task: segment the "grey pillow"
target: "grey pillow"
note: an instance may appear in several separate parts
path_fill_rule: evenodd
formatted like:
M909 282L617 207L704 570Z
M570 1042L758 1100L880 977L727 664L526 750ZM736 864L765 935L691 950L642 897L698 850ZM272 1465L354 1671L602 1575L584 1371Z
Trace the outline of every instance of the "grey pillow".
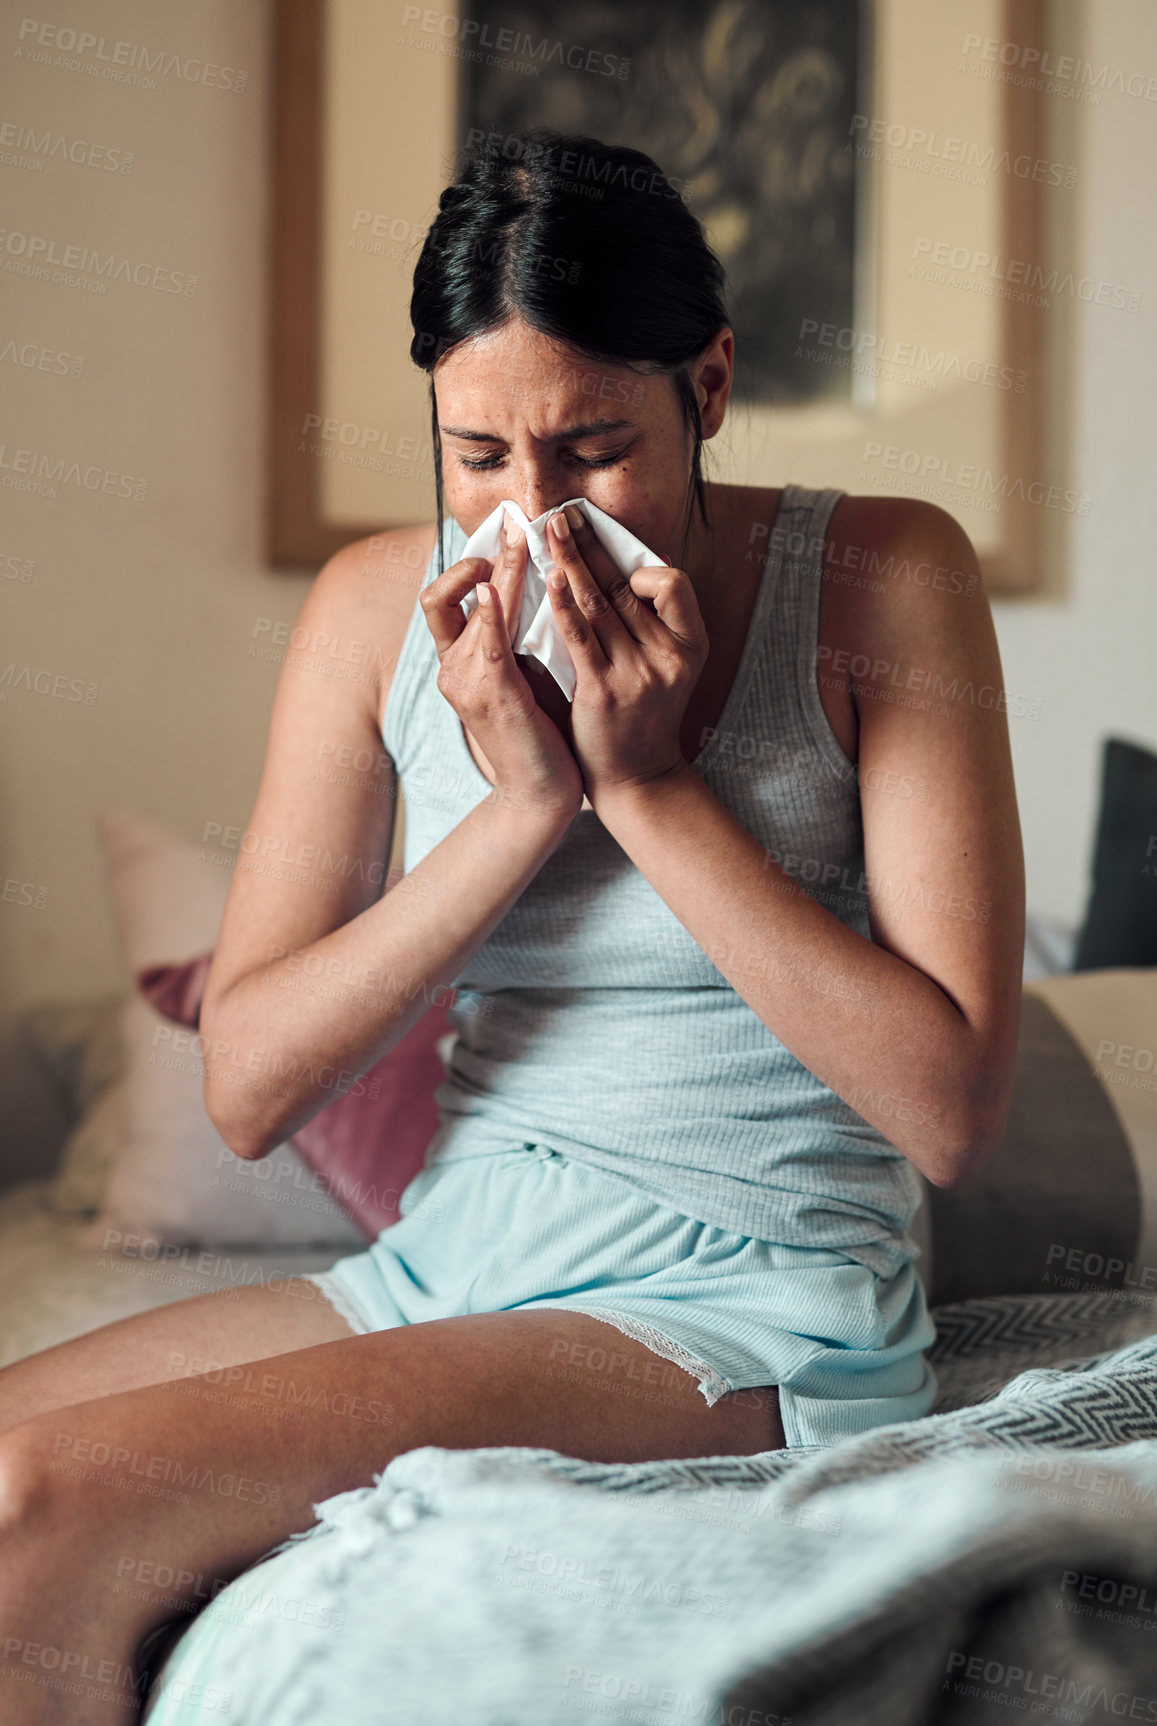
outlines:
M1024 987L1016 1073L1010 1116L1001 1145L987 1166L957 1189L927 1188L931 1250L931 1299L936 1303L1004 1294L1121 1289L1127 1298L1157 1305L1157 979L1157 968L1056 975Z
M93 1106L101 1092L124 1074L124 1054L117 1016L125 998L124 989L84 998L70 998L40 1002L26 1011L23 1023L36 1057L47 1071L68 1114L76 1121Z
M26 1014L25 1026L35 1054L52 1079L68 1118L74 1123L61 1150L58 1172L45 1201L50 1209L65 1215L94 1216L101 1210L115 1157L124 1136L123 1081L126 1060L119 1020L126 992L119 990L104 995L39 1003Z
M1100 800L1092 870L1092 886L1084 920L1078 939L1072 969L1079 971L1157 964L1157 753L1126 740L1111 737L1104 740Z

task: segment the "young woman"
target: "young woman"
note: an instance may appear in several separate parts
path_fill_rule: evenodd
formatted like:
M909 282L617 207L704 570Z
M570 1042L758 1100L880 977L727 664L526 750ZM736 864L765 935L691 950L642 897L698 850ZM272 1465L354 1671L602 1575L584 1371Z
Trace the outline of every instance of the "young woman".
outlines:
M196 1577L229 1578L312 1518L315 1501L371 1480L396 1453L418 1446L548 1446L582 1458L632 1460L815 1445L929 1411L936 1384L922 1352L934 1338L909 1233L923 1175L950 1187L986 1161L1006 1121L1017 1032L1023 940L1023 869L997 646L973 548L948 514L918 501L704 482L700 447L723 427L734 363L720 267L697 222L646 156L543 132L474 157L444 194L414 274L412 358L431 375L439 522L350 546L325 564L299 621L343 643L344 679L302 654L284 663L251 832L366 865L278 878L237 868L203 1008L202 1032L234 1052L205 1078L208 1112L237 1155L260 1159L331 1100L309 1075L319 1064L362 1073L416 1023L438 988L458 989L441 1127L395 1227L321 1277L177 1303L46 1351L0 1374L4 1538L0 1550L0 1619L6 1638L81 1647L126 1664L144 1633L173 1615L172 1591L114 1588L126 1552ZM577 670L573 706L535 663L512 653L528 551L516 530L494 564L460 557L467 537L505 499L534 519L574 496L591 500L670 563L622 575L582 519L551 518L552 606ZM14 1679L12 1659L0 1670L9 1725L90 1716ZM373 886L392 843L395 773L405 790L405 879L386 895ZM188 1358L213 1368L254 1362L227 1398L202 1373L170 1387ZM269 1383L311 1387L294 1422L269 1419ZM346 748L381 755L380 774L318 773ZM173 1478L177 1460L187 1497L117 1490L124 1480ZM311 993L299 955L322 961L330 984Z

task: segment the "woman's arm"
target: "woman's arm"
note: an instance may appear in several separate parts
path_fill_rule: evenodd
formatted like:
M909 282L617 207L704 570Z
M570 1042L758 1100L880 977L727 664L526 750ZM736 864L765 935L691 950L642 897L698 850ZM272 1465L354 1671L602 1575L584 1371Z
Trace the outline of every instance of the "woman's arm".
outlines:
M240 1157L258 1160L298 1129L393 1047L421 1017L437 988L451 984L562 839L578 802L498 794L485 799L393 889L382 895L393 830L396 779L377 724L419 585L382 581L362 541L331 557L307 595L294 638L319 642L318 652L288 652L280 675L262 780L232 884L202 1007L206 1108L226 1143Z
M758 844L690 768L592 798L597 815L726 978L782 1043L939 1186L955 1186L988 1159L1003 1134L1011 1096L1020 1009L1024 932L1024 867L1011 761L1001 669L993 624L974 549L948 513L919 501L848 498L837 507L840 539L880 551L885 569L939 568L976 577L972 594L892 575L880 595L864 588L845 609L847 665L868 670L851 681L859 722L859 761L871 943L845 925ZM902 796L903 785L925 782L925 799ZM854 882L829 884L829 891L856 890Z

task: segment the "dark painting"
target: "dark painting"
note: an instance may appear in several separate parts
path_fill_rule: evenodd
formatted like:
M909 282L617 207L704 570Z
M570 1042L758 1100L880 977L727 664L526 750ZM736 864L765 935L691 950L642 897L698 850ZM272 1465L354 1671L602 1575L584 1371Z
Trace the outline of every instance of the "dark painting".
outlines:
M459 29L461 143L478 131L509 136L539 124L642 150L655 159L705 225L728 274L728 302L736 338L736 399L781 404L850 397L850 372L816 364L799 353L802 321L854 328L857 235L856 158L849 146L863 78L864 0L628 0L616 6L601 0L468 0Z

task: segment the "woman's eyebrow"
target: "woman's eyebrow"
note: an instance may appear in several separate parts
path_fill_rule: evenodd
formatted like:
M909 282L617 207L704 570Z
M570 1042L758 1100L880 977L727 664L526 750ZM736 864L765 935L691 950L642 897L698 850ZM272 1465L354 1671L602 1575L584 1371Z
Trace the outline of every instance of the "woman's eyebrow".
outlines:
M588 422L567 428L548 441L558 441L562 439L579 439L629 427L633 422L623 419ZM481 443L491 443L504 441L496 435L463 428L439 425L439 429L443 434Z

